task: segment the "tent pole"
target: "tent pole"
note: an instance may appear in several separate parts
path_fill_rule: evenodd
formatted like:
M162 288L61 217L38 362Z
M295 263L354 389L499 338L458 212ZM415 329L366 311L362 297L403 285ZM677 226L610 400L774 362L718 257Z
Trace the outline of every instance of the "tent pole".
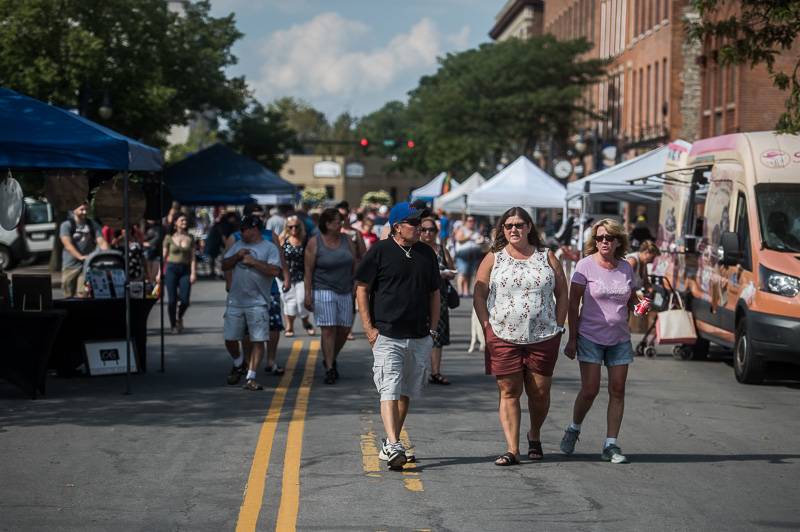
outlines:
M159 288L160 322L160 372L165 373L165 348L164 325L164 295ZM158 222L161 226L162 240L166 236L162 218L164 202L164 173L161 171L159 178L159 201ZM163 271L163 251L159 248L159 258L158 262L160 275L158 279L162 279Z
M125 395L131 394L130 378L131 362L131 354L130 350L131 334L130 305L129 254L130 250L129 246L130 238L129 207L129 172L125 171L124 176L123 199L123 227L125 232L124 241L125 248L124 253L125 278L124 289L124 295L126 330L126 366Z

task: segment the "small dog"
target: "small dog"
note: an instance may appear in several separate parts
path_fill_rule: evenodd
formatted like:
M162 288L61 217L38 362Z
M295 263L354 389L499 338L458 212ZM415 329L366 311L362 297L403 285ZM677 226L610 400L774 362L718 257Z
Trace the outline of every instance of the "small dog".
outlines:
M480 343L480 351L484 351L485 347L485 339L481 324L473 308L471 319L471 338L468 352L471 353L476 351L476 345Z

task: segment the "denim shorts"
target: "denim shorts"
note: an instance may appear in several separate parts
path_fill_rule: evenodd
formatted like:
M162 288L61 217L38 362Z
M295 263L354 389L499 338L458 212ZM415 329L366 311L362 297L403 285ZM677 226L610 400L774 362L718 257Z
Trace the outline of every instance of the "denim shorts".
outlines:
M595 343L578 334L577 345L577 359L581 362L597 364L604 364L607 366L627 365L632 363L634 359L634 354L630 340L625 341L614 345L608 346Z
M241 307L227 306L224 316L224 339L227 341L239 341L249 334L250 340L254 342L260 342L267 341L269 337L269 318L267 306Z

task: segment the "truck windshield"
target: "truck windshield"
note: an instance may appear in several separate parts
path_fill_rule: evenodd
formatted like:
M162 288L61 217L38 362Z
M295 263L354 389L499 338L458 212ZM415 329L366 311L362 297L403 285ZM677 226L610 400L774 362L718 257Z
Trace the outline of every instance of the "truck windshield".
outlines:
M779 251L800 252L800 184L763 184L756 186L756 192L762 241L767 248Z

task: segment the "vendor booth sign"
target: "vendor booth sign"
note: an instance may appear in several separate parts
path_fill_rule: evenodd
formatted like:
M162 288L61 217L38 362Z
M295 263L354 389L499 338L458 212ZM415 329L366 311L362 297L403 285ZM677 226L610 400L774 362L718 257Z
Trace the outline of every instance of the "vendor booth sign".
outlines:
M90 376L117 374L122 374L126 373L127 365L127 357L126 353L125 340L98 341L88 341L84 343L87 361ZM133 373L138 372L133 342L130 345L130 366Z

